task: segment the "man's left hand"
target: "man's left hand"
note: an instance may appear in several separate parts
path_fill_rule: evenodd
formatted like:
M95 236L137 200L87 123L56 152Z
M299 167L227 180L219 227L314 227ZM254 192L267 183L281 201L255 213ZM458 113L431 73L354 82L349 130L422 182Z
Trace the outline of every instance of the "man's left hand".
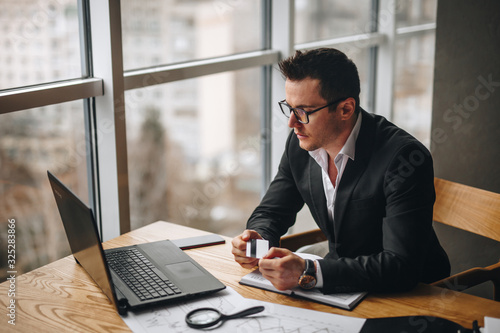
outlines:
M283 290L291 289L298 286L298 281L300 277L305 269L305 260L286 249L273 247L269 251L259 262L259 269L263 276L271 282L276 289Z

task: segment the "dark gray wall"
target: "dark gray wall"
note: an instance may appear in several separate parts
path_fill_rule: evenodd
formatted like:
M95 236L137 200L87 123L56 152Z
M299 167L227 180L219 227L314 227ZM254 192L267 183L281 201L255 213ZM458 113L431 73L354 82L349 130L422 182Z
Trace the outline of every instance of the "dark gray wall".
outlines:
M495 192L500 193L500 5L500 1L492 0L473 1L465 0L438 0L436 40L431 150L434 158L435 176L442 178ZM450 256L453 274L475 266L486 266L497 262L500 258L500 243L459 230L437 224L436 229L442 244ZM492 297L491 286L484 285L473 289L471 293L485 297Z

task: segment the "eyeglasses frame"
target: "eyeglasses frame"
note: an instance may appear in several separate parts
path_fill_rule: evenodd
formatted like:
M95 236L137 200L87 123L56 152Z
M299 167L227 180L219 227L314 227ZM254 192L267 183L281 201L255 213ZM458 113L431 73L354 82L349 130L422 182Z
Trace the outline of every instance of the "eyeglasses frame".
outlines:
M340 98L326 105L311 111L306 111L300 108L293 108L289 105L286 103L286 99L283 100L279 102L278 103L283 114L288 118L290 117L291 112L293 112L298 122L302 123L303 124L308 124L309 122L309 115L310 115L323 109L347 99L348 98ZM297 116L298 111L296 110L299 110L305 114L306 116L306 122L300 120L298 114ZM284 105L290 113L288 114L285 112Z

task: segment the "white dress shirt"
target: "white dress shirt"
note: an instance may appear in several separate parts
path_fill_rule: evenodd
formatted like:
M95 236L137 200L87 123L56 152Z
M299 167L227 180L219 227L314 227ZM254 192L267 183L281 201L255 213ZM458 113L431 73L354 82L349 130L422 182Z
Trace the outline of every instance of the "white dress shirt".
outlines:
M355 147L361 124L362 119L362 115L360 111L357 121L347 140L339 153L335 156L334 161L337 171L337 176L334 185L331 181L328 172L328 155L325 149L321 148L309 152L310 156L318 163L322 170L322 179L327 205L329 219L332 224L334 223L334 207L337 189L349 158L353 160L355 159ZM316 287L321 288L323 285L323 278L320 266L316 261L317 273L317 282Z

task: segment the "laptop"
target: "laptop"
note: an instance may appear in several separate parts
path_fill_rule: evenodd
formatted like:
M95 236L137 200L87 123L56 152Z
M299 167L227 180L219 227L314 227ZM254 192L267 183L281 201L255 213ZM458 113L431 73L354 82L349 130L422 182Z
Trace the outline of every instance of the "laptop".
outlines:
M61 182L53 174L48 171L48 176L74 258L85 270L111 301L119 313L123 315L129 310L136 310L155 305L176 301L219 291L225 288L223 284L171 241L166 240L112 249L104 250L98 235L97 226L91 209L86 205Z

